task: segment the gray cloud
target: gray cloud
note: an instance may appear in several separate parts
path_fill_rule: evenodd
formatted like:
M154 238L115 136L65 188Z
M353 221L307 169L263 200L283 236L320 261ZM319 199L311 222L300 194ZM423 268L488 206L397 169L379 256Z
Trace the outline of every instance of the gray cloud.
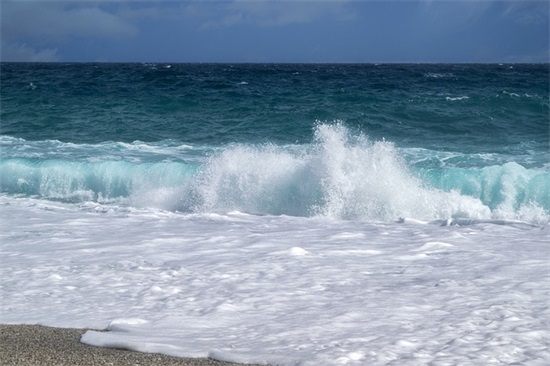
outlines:
M348 20L353 19L355 15L352 9L348 6L351 2L346 0L336 1L275 1L271 0L257 1L237 0L223 4L223 12L219 6L215 13L211 13L209 18L203 24L203 28L218 28L229 27L242 24L247 24L265 27L273 27L284 26L294 24L307 24L325 17L340 20Z
M105 4L101 3L58 1L8 1L2 1L1 12L1 26L2 60L7 60L7 57L14 58L18 57L22 60L32 60L36 59L50 61L57 60L59 56L56 50L57 46L70 40L86 37L113 39L121 39L137 35L138 31L136 27L113 11L109 11Z
M296 61L426 61L436 62L514 60L548 60L548 2L541 0L405 0L383 2L379 0L167 0L94 0L0 0L2 60L110 60L259 61L291 60Z
M42 49L38 50L28 46L25 44L7 44L3 42L0 45L0 50L1 60L9 62L11 61L26 62L54 62L60 60L57 49Z
M549 10L548 2L537 0L528 0L524 1L511 1L503 3L503 10L501 16L510 18L517 23L527 25L534 25L543 24L548 20Z
M98 5L94 5L90 3L81 3L57 1L45 2L6 1L2 5L2 32L12 38L26 37L43 41L57 41L64 38L80 36L93 36L121 38L137 34L137 29L131 24L113 12L108 11Z

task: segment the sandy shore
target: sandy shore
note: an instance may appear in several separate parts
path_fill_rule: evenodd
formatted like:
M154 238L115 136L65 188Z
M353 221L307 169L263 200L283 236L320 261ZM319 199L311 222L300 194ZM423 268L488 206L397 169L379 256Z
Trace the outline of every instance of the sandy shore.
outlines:
M0 362L1 366L15 365L58 366L65 365L86 366L90 365L141 366L147 365L178 366L218 366L241 365L233 363L223 362L210 359L188 359L155 354L150 354L114 349L94 347L80 343L80 337L87 329L73 329L57 328L29 325L0 325Z

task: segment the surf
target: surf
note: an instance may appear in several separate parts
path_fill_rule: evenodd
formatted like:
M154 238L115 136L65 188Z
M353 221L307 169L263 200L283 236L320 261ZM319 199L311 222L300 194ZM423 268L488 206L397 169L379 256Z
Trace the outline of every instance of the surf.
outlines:
M389 221L404 217L422 220L523 220L536 223L548 221L550 206L550 173L546 170L526 168L514 162L485 166L468 167L454 166L419 168L407 161L402 151L391 141L373 140L366 134L337 121L333 123L318 123L314 128L312 142L307 144L277 145L272 143L254 144L231 144L223 146L188 146L179 142L85 145L59 143L55 151L62 151L52 158L34 157L18 157L16 152L9 153L0 160L0 188L3 193L77 203L86 202L113 203L142 208L146 207L182 213L215 213L240 212L261 215L283 215L309 217L323 217L342 220L366 220ZM45 142L31 142L22 140L19 144L44 146ZM64 156L63 149L71 150Z

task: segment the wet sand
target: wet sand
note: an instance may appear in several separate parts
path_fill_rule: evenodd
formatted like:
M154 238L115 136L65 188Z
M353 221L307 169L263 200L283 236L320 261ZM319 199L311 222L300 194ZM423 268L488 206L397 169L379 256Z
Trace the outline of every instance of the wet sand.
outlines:
M0 365L5 366L11 365L24 366L30 365L43 366L101 366L106 365L119 366L143 366L147 365L176 366L230 366L243 365L204 358L183 358L154 354L150 354L117 349L94 347L80 343L80 337L88 329L75 329L57 328L32 325L10 325L0 324Z

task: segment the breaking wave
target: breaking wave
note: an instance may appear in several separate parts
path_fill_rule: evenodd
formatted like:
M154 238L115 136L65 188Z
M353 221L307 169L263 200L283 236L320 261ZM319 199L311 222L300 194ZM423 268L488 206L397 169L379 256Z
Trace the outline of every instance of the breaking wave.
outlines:
M53 159L12 157L3 158L0 163L0 187L2 192L78 203L90 201L122 204L139 207L150 207L179 212L215 212L222 213L236 211L257 214L329 217L339 219L374 220L386 221L404 217L426 220L449 219L470 219L475 220L502 219L521 220L536 223L547 222L550 216L550 172L543 170L527 169L516 163L471 168L449 167L438 169L419 169L410 167L392 142L384 141L370 141L365 134L353 133L344 124L317 124L312 143L305 145L232 145L219 149L211 149L199 158L155 161L137 161L90 159L72 161L58 157Z

